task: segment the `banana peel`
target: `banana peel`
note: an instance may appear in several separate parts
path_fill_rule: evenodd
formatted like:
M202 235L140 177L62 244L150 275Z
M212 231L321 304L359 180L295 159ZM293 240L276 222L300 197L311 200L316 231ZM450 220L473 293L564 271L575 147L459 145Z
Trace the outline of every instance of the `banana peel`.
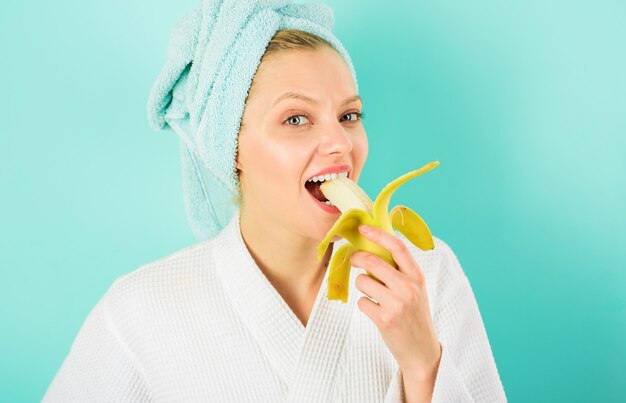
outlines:
M357 228L362 224L377 227L395 236L393 229L397 229L401 233L414 245L423 250L430 250L434 248L434 244L430 230L424 220L409 207L398 205L389 210L390 199L394 192L402 185L408 181L433 169L439 165L439 161L433 161L416 170L407 173L395 179L384 187L373 203L361 188L348 178L340 178L322 183L320 187L326 198L339 208L342 214L331 228L318 246L317 259L321 261L333 237L337 235L346 239L347 243L337 250L330 263L328 279L328 288L327 299L332 300L339 300L345 303L348 299L349 282L351 266L350 257L355 251L364 251L375 254L394 267L398 267L390 252L362 236ZM378 280L371 272L366 273L370 276Z

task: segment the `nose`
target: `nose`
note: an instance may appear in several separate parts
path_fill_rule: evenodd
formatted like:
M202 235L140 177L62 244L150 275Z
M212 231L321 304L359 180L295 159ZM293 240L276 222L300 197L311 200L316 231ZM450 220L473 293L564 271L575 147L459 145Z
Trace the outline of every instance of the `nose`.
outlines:
M323 129L324 133L318 148L320 155L336 154L340 154L339 155L348 153L352 151L353 145L350 133L346 129L340 122L336 121L337 122L327 124Z

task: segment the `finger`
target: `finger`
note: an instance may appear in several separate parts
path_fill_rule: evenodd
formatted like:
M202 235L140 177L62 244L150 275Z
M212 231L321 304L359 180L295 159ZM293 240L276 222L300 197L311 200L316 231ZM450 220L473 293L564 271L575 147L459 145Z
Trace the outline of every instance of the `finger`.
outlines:
M360 225L359 230L364 237L386 249L390 252L394 260L398 266L399 271L413 276L417 273L422 274L422 270L411 254L408 248L404 242L394 234L391 234L379 228L366 225Z
M378 324L380 316L381 310L380 306L373 301L366 297L361 297L357 303L360 310L367 316L376 324Z
M374 254L362 251L357 251L351 255L350 260L354 266L363 268L373 275L385 285L392 290L396 289L401 282L404 281L403 276L397 269L381 258Z
M370 298L378 302L379 305L386 305L392 297L389 289L385 285L365 274L361 274L356 277L355 284L357 289Z

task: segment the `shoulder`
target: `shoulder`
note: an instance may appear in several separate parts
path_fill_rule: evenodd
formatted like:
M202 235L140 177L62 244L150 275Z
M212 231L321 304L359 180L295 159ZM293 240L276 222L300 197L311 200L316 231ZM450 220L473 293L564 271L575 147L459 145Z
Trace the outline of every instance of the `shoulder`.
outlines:
M446 242L439 238L433 237L435 244L435 249L438 249L441 261L441 270L445 270L448 274L455 277L466 278L465 272L462 268L456 255L452 248Z
M138 307L157 302L180 300L204 291L206 286L214 283L210 277L214 274L212 257L215 241L215 237L186 247L141 266L133 271L116 278L106 293L105 298L110 306Z

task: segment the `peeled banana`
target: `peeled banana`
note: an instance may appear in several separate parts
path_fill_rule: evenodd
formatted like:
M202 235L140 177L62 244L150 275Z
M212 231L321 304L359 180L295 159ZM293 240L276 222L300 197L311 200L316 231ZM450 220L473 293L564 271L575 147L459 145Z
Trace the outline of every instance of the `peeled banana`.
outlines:
M318 246L317 257L320 262L335 234L349 241L335 253L330 263L328 279L328 299L347 302L351 267L350 260L351 254L357 251L364 251L375 254L383 259L391 265L398 268L390 252L362 236L357 228L362 224L380 228L389 233L394 234L393 227L401 233L414 245L423 250L429 250L435 248L430 230L422 218L406 206L396 205L389 213L389 205L392 194L405 182L433 169L439 165L439 161L433 161L416 170L407 173L397 178L385 186L373 202L357 184L348 178L339 178L335 180L326 181L319 186L322 192L342 213ZM373 274L367 272L371 277L376 278Z

